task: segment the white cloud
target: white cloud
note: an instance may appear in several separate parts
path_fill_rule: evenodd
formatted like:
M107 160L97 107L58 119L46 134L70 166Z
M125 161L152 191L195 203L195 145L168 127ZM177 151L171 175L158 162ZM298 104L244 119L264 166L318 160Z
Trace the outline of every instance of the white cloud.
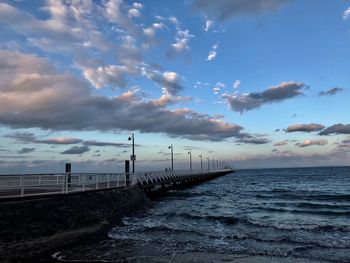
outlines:
M209 61L213 60L215 59L217 55L217 51L215 50L217 50L219 45L217 44L219 43L217 43L213 45L212 50L210 50L206 60Z
M140 17L141 14L140 14L139 10L135 8L131 8L130 10L129 8L128 15L130 17Z
M215 23L211 20L207 20L206 19L205 24L204 30L207 32L211 29L214 24Z
M184 30L182 30L178 29L177 32L176 39L175 37L176 42L171 45L176 52L178 53L182 53L185 51L191 50L190 49L190 47L188 43L189 43L190 39L194 37L194 35L190 34L190 32L188 29Z
M232 86L234 89L238 89L241 85L241 81L239 80L235 80L232 85Z
M343 15L343 19L349 19L350 17L350 7L349 7L344 11Z
M143 7L144 6L140 3L135 2L134 4L133 2L133 7L137 9L142 9Z
M211 50L208 55L207 60L208 61L210 61L216 58L217 52L213 50Z
M222 90L218 87L214 87L213 90L214 94L217 94Z

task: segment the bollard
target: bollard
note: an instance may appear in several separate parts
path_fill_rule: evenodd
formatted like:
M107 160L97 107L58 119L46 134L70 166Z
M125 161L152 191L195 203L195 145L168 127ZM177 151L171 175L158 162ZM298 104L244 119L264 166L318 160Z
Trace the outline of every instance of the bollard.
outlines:
M68 187L72 186L71 185L71 163L66 163L65 165L65 169L66 177L65 175L66 185L66 192L68 192Z
M125 175L126 181L125 185L129 185L130 173L130 164L129 160L125 160Z

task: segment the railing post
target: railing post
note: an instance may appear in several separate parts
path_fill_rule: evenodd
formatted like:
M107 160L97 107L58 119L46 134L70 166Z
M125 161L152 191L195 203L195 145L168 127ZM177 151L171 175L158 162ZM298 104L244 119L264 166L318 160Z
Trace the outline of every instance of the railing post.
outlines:
M108 174L107 177L107 188L110 188L110 174Z
M65 180L66 182L65 178L65 174L64 176L62 175L61 174L62 178L62 192L64 195L65 191Z
M130 177L130 167L129 160L125 160L125 186L126 186Z
M24 196L24 175L22 174L20 178L21 193L21 196Z
M96 174L96 191L98 188L99 178L99 174Z
M42 176L40 174L39 176L39 180L38 184L41 185Z
M68 193L68 175L69 174L65 173L65 181L64 179L65 191L63 192Z
M85 175L83 175L83 183L82 181L83 193L85 190Z

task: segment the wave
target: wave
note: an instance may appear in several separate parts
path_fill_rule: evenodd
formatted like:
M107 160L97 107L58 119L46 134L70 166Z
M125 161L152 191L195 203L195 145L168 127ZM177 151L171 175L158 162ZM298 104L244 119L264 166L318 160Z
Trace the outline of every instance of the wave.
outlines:
M342 211L322 210L312 210L292 209L277 208L267 207L254 207L257 209L272 212L290 213L299 214L305 214L324 215L344 216L350 216L350 211Z
M197 215L186 213L171 213L166 216L170 217L174 216L181 217L193 220L199 220L212 221L216 221L229 225L234 225L238 223L239 222L239 218L231 216L223 216L207 215L203 215L197 214Z
M274 194L268 194L272 192L266 192L266 194L259 194L255 195L255 197L261 199L281 199L286 200L284 199L291 200L303 200L322 201L350 201L350 195L348 194L318 194L320 195L314 194L316 195L310 194L305 194L304 192L298 193L285 193L288 191L282 191L276 192L275 190ZM276 193L281 193L281 195L276 195Z
M287 231L293 231L298 230L316 232L350 232L350 225L323 225L311 224L307 225L287 224L275 224L267 223L259 221L260 222L250 219L241 219L240 222L242 222L248 225L265 228L273 228L278 230Z

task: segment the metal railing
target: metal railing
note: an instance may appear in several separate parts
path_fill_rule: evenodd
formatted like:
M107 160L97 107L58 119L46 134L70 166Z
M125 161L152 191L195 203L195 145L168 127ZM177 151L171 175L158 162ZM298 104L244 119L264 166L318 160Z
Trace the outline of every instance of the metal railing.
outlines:
M64 194L75 192L81 192L113 188L124 187L128 185L134 185L139 184L143 185L159 183L170 181L174 181L194 177L199 175L210 174L211 172L207 170L202 171L198 170L186 170L182 171L178 170L175 171L169 170L168 171L156 172L146 172L130 174L120 173L65 173L43 174L27 174L5 175L0 175L0 198L31 196L41 195Z
M20 196L56 194L64 194L74 192L82 192L92 190L114 188L137 184L137 178L135 174L129 174L128 176L124 173L60 173L56 174L34 174L0 175L0 198L4 198Z

